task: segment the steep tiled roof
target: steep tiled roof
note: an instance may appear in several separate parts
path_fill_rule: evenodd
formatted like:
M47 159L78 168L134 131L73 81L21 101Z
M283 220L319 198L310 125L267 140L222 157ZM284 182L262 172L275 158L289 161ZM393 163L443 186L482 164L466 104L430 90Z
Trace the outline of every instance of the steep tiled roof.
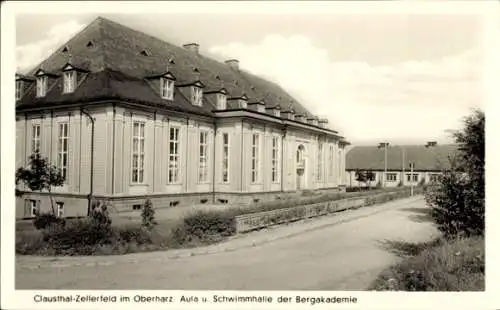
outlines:
M223 86L228 92L229 97L236 97L246 94L250 100L264 99L268 106L280 105L284 111L292 105L296 113L310 113L279 86L242 70L233 69L229 66L184 48L173 45L151 36L106 19L99 17L30 72L27 76L33 76L39 68L46 72L59 73L65 64L69 63L76 67L84 68L90 71L79 87L71 94L61 95L61 82L51 89L44 98L35 98L33 86L18 104L18 107L59 103L79 102L94 99L111 99L118 98L144 102L150 104L161 104L166 102L145 82L145 77L163 74L167 68L175 75L177 85L191 83L198 79L206 86L204 91L218 90ZM213 103L208 101L202 108L191 105L180 93L176 92L174 106L188 111L195 110L210 115Z
M119 100L145 104L150 106L157 107L165 106L165 101L161 99L147 83L145 80L128 76L120 72L114 71L110 69L105 69L101 71L89 73L84 80L84 84L76 88L74 92L70 93L62 94L62 79L57 79L54 85L50 87L46 95L40 99L35 96L34 87L31 87L31 91L27 92L17 106L22 105L23 108L48 107L57 104L68 104L81 102L83 97L86 101L108 100L115 99ZM183 96L181 92L177 92L173 102L169 101L169 108L173 110L182 111L187 111L198 114L207 115L211 115L212 106L209 101L202 107L193 105Z
M404 160L405 170L409 170L409 161L415 162L415 170L432 171L437 171L449 168L450 164L448 158L454 154L458 148L456 145L439 145L431 147L419 146L389 146L387 149L387 164L388 170L402 170L403 160L403 149L404 151ZM371 146L361 146L353 148L346 153L346 170L353 170L360 169L363 170L384 170L385 164L385 151L383 147Z

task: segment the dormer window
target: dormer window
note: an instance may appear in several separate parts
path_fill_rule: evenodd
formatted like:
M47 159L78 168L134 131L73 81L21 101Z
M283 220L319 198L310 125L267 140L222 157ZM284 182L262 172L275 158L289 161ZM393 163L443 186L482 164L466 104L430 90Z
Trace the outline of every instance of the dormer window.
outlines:
M248 97L244 93L241 97L237 98L238 106L238 108L243 109L247 109Z
M65 71L63 75L63 93L71 93L75 90L76 86L76 71Z
M202 106L202 100L203 96L202 92L202 88L201 88L197 86L192 86L192 96L191 101L192 99L192 104L198 106Z
M44 97L46 94L47 90L48 80L47 76L38 76L36 82L36 96L39 97Z
M16 81L15 97L16 101L21 99L23 87L23 81L19 80Z
M227 106L227 98L226 94L222 93L218 93L217 96L217 110L225 110Z
M160 79L160 83L161 95L162 99L173 100L174 96L174 81L170 79L163 77L161 78Z

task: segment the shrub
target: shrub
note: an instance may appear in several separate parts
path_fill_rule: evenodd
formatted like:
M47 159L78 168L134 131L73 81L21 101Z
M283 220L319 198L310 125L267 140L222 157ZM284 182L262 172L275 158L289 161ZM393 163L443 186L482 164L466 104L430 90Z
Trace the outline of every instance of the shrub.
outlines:
M111 220L108 213L107 203L103 201L95 201L92 205L89 217L82 219L73 220L64 225L51 225L43 231L43 239L55 254L74 255L90 255L94 253L99 245L108 244L115 242L115 234L111 226Z
M173 239L179 244L204 243L216 241L235 234L236 230L236 223L234 215L230 212L208 211L199 211L184 218L182 223L177 227L173 229Z
M150 199L146 199L144 206L142 209L141 214L142 226L150 230L151 229L158 223L155 220L155 211L153 207L152 203Z
M111 229L112 220L109 214L109 203L104 200L97 200L92 203L90 215L90 220L91 224L95 226L96 229L108 230Z
M55 215L51 213L43 213L41 214L37 214L33 220L33 224L35 228L39 230L47 228L51 225L57 225L64 226L66 221L62 218L60 218Z
M151 229L145 227L141 225L142 226L131 226L125 227L115 228L115 236L117 243L135 243L139 245L146 244L151 244L153 240L152 239L152 234Z
M399 264L384 271L373 284L372 288L378 290L409 291L483 291L485 286L484 279L484 265L485 259L484 242L484 238L477 237L449 241L432 242L423 246L416 244L404 245L407 250L417 250Z
M427 190L426 197L427 202L432 208L431 216L437 224L438 228L447 237L453 237L458 235L469 236L484 234L484 217L485 213L484 190L484 136L485 116L483 112L477 111L472 115L466 118L464 129L454 134L456 142L459 146L457 156L451 160L451 169L445 172L437 185L431 190Z
M65 227L57 226L51 226L43 232L43 240L47 243L50 248L54 250L55 254L74 255L89 255L93 254L97 245L102 244L111 243L113 232L111 229L105 229L104 226L96 226L94 222L88 218L71 221Z
M307 190L302 190L301 195L306 197L308 196L312 196L316 195L316 194L314 190L310 190L306 189Z

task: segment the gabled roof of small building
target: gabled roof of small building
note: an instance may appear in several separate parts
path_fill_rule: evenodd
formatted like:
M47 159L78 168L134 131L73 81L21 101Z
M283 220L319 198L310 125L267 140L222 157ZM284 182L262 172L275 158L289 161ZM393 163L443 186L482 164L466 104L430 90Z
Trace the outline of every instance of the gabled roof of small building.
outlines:
M298 113L310 113L277 84L263 79L242 70L232 68L228 65L138 31L132 29L104 18L99 17L81 31L40 64L31 70L27 75L32 76L39 70L52 73L61 73L64 66L68 63L77 68L84 68L89 71L86 77L72 94L61 94L61 81L56 81L57 85L49 89L45 97L35 99L35 87L31 88L18 103L17 107L42 106L62 102L66 103L88 101L95 99L118 99L135 101L153 105L166 103L146 82L146 77L163 74L168 69L176 78L176 85L188 84L200 79L205 86L204 91L220 89L222 83L229 97L237 97L246 94L250 100L265 98L266 103L280 105L282 109L288 109L293 102L293 109ZM213 108L212 102L200 107L194 106L177 91L173 105L184 111L195 111L210 115Z
M426 146L424 145L390 146L387 149L387 171L401 171L403 166L407 172L409 169L409 162L411 161L415 163L414 171L439 171L450 168L450 164L449 157L454 155L458 149L458 145L449 144L447 145ZM353 148L346 153L346 170L384 170L385 166L385 151L384 147L372 146L359 146Z

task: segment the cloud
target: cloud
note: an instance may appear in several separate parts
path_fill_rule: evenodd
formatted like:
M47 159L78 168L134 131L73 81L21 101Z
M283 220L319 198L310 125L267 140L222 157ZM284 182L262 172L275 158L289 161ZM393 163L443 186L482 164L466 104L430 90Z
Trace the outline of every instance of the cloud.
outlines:
M344 62L331 60L327 50L315 45L306 37L298 35L286 37L274 34L266 37L259 43L253 45L238 43L210 47L209 52L222 57L239 59L241 68L279 83L313 113L328 117L333 128L339 130L353 142L360 141L389 139L394 141L439 139L446 140L447 136L445 129L457 129L463 116L470 112L470 107L480 105L481 56L477 50L468 50L458 54L435 60L410 60L389 65L374 66L366 62L355 61Z
M59 46L63 44L79 31L83 29L85 25L73 20L67 22L54 25L41 40L33 43L22 45L16 47L17 67L18 71L22 72L30 69L40 63L44 59L50 56Z

